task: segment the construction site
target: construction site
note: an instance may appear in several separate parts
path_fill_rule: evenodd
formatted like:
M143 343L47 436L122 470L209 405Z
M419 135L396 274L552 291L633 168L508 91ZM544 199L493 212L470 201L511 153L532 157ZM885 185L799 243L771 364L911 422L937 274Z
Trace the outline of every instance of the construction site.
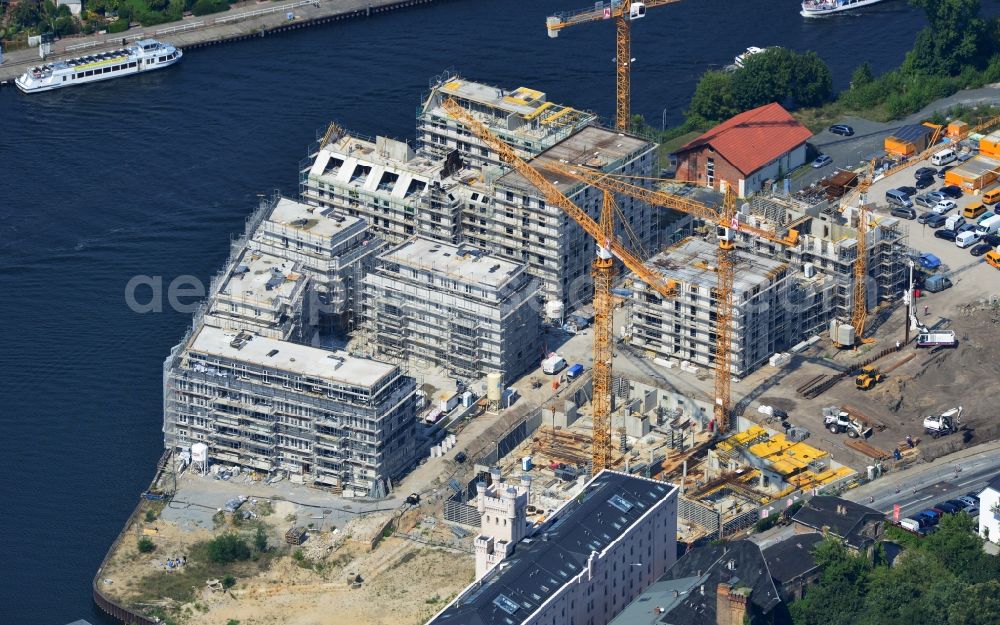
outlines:
M549 18L550 36L574 25L615 17L619 67L614 127L601 127L596 115L548 102L544 92L522 86L510 92L449 74L435 78L418 111L417 145L383 137L368 140L331 123L300 167L301 202L275 197L254 213L189 332L164 363L164 460L155 481L97 576L101 595L147 624L162 616L200 622L313 624L334 605L344 623L422 623L464 593L493 567L596 490L636 525L641 491L649 508L672 509L678 542L744 537L760 520L818 494L834 494L977 442L1000 438L987 402L1000 371L1000 306L982 286L996 283L995 267L893 214L880 195L910 177L946 140L958 146L984 127L965 125L949 139L939 126L896 160L875 159L805 192L791 194L763 181L775 163L804 151L800 127L779 154L765 124L738 140L769 146L726 166L722 132L684 146L713 156L690 162L699 183L659 178L655 142L629 133L628 23L663 0ZM225 567L210 559L206 545L229 534L255 541L256 556ZM170 577L181 579L160 599L150 590ZM975 183L957 210L972 206L985 183ZM498 598L498 606L512 615L518 604ZM948 278L948 290L925 287ZM144 536L157 546L143 552Z

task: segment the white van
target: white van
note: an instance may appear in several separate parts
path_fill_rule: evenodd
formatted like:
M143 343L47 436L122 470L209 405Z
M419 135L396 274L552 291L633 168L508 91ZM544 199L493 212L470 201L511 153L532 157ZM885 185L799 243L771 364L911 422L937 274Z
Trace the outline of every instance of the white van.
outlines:
M965 222L965 218L958 214L949 216L946 220L944 227L949 230L957 230L959 226L963 225Z
M980 223L974 231L982 237L991 234L995 234L1000 228L1000 215L995 215Z
M946 165L956 160L957 156L955 150L950 148L948 148L935 153L931 158L931 163L936 166Z
M968 230L958 234L955 240L956 245L960 248L966 248L978 242L983 237L976 230Z
M913 532L920 532L920 525L918 521L914 519L910 518L905 518L900 521L900 526L904 528Z

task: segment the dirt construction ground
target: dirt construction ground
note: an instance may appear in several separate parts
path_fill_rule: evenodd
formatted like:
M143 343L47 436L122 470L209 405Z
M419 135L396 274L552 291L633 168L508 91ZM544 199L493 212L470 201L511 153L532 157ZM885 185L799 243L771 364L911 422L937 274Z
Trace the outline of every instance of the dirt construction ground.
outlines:
M169 625L223 625L234 619L242 625L316 625L332 623L367 625L416 625L427 620L472 581L474 569L470 534L459 531L460 539L442 519L442 504L433 502L356 515L334 525L327 520L334 517L315 506L254 495L235 515L219 512L207 495L230 497L224 490L263 488L249 484L225 484L182 473L174 499L168 504L147 502L100 575L99 584L103 593L126 606L139 609ZM225 534L236 534L251 548L250 556L225 564L213 560L207 544ZM284 534L291 526L309 527L308 538L299 547L285 543ZM333 498L330 494L285 488L282 496L298 499ZM140 553L139 539L151 540L153 552ZM257 534L266 538L266 547L259 548Z

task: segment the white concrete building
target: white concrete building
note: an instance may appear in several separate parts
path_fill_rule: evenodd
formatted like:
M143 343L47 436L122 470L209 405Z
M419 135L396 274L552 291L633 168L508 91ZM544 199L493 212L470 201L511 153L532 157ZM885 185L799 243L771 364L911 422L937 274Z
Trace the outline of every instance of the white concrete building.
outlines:
M350 331L360 322L363 277L373 268L375 256L385 245L364 220L333 208L320 208L285 198L276 197L263 203L261 208L248 224L249 236L247 247L255 253L288 260L300 272L310 279L302 311L303 341L315 344L316 336L311 330L319 329L326 333Z
M476 580L482 579L488 571L501 561L512 554L517 544L525 537L528 527L526 511L529 500L531 478L526 474L517 485L503 483L498 468L492 472L492 483L489 487L483 482L478 482L476 505L481 518L481 533L474 540L476 563Z
M282 340L299 341L301 337L301 324L309 280L298 263L264 253L245 249L230 262L210 297L204 320L205 324L231 331L248 330L259 335Z
M378 497L389 493L392 479L398 478L415 462L415 381L396 366L241 331L237 333L203 324L188 335L164 362L164 434L166 447L179 452L197 442L206 443L210 460L268 473L283 470L295 481L342 490L347 494Z
M992 479L980 494L979 531L980 536L992 542L1000 544L1000 476Z
M501 373L506 384L513 381L537 362L542 353L541 328L537 303L538 281L526 272L523 265L504 260L469 246L457 246L417 237L379 255L376 268L365 278L364 326L370 344L379 356L416 367L428 364L444 367L460 378L477 379L489 373Z
M480 172L466 168L458 151L453 149L446 154L434 155L418 154L404 142L382 137L369 139L338 129L321 141L318 149L302 172L301 193L303 200L312 206L333 207L347 215L364 218L377 233L391 243L398 243L417 234L452 243L458 243L465 197L461 189L463 179L478 177Z
M517 506L527 505L523 495L509 492L504 484L494 485L501 497L492 497L484 508L499 519L500 528L491 520L477 540L477 550L492 538L496 562L482 577L476 580L427 623L433 625L604 625L676 562L677 488L666 483L604 470L587 483L579 495L568 501L537 527L528 527L525 537L511 547L499 540L519 534L517 527L505 532L503 523L518 523Z

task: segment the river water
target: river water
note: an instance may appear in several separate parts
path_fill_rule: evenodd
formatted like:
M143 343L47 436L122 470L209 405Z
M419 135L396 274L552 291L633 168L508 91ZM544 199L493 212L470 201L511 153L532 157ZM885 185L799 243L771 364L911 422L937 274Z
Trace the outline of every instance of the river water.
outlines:
M89 585L95 569L149 479L161 450L161 363L190 320L179 312L136 314L125 305L124 286L135 275L161 276L164 284L188 273L205 281L224 261L230 234L239 231L260 192L297 193L296 167L316 131L332 119L359 133L412 137L415 113L430 78L448 68L508 88L524 84L548 92L550 99L610 116L613 109L613 32L610 23L579 27L551 40L544 33L545 15L575 6L571 0L445 0L433 6L188 53L180 65L153 74L27 97L11 89L0 90L0 306L5 321L0 360L2 491L0 515L0 624L60 625L78 618L106 622L91 604ZM692 0L652 10L633 29L633 109L655 124L678 122L697 78L706 68L723 66L747 46L779 45L818 52L831 67L837 88L845 87L853 68L867 59L879 71L899 64L924 21L921 13L898 0L889 0L857 16L805 21L793 0ZM983 13L1000 14L1000 0L989 0Z

